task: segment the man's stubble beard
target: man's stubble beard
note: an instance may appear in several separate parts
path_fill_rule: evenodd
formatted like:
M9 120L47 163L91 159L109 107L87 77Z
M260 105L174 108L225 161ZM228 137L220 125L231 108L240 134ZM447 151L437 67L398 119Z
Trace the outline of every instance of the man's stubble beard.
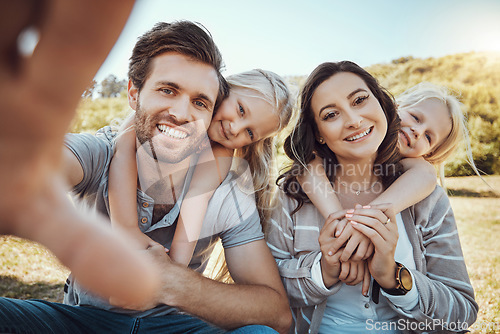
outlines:
M174 118L170 116L165 117L158 114L151 115L143 111L138 101L135 116L135 129L137 138L141 146L145 149L143 150L149 153L151 157L158 161L172 164L181 162L193 154L197 152L202 145L203 141L208 139L206 132L195 125L190 127L190 134L181 145L171 148L158 144L155 138L162 134L154 135L156 127L160 119L168 119L169 122L178 125L180 125Z

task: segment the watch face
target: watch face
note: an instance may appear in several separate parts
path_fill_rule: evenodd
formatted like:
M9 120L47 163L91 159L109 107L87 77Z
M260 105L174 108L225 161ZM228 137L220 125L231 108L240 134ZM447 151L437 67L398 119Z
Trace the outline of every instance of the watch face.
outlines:
M403 267L400 272L400 278L401 284L404 289L408 291L411 290L412 286L412 278L410 273L407 268Z

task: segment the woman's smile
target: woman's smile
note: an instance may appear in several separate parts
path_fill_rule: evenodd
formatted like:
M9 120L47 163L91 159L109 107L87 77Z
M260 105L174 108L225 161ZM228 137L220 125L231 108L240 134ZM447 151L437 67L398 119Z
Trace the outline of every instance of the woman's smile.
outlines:
M366 129L362 131L359 131L355 133L344 139L346 141L356 143L363 141L368 136L372 133L373 127L373 126Z

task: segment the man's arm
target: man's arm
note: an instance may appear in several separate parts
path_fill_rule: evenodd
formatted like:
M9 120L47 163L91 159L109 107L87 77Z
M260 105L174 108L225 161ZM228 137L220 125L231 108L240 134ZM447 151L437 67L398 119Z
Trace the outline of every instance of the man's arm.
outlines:
M236 284L226 284L211 280L194 271L173 263L166 254L162 246L157 246L150 248L151 253L161 262L163 286L159 302L173 306L223 328L230 329L252 324L268 325L281 333L288 332L292 320L287 297L281 282L275 262L264 240L259 240L247 244L226 249L225 254L229 270Z

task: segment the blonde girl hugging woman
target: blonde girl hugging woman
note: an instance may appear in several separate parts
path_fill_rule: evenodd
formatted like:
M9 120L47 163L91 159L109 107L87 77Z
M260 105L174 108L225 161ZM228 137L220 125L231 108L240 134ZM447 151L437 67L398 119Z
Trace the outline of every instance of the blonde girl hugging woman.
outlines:
M192 257L198 239L199 239L207 207L213 193L226 177L231 167L237 171L244 164L249 167L252 179L251 181L261 221L265 221L270 211L270 188L272 184L275 144L275 136L286 127L292 116L293 104L290 92L282 78L270 71L256 69L229 76L227 80L230 89L229 94L216 110L207 132L208 137L204 146L200 149L198 162L195 168L192 180L182 202L173 240L169 250L170 257L177 263L188 265ZM118 140L109 175L109 202L112 225L125 230L141 241L142 247L147 247L150 241L149 237L140 230L137 211L135 206L138 187L136 157L136 136L133 130L127 129ZM182 136L183 134L164 127L161 131L170 136ZM163 189L173 193L175 198L180 199L174 189Z
M469 163L479 176L479 173L472 159L466 121L459 100L445 87L423 82L407 90L396 98L401 125L398 137L398 147L403 158L401 163L405 172L389 187L384 192L380 184L375 183L361 184L348 183L342 180L342 174L348 175L350 171L346 169L337 174L338 187L334 189L326 176L322 160L317 157L309 163L303 176L298 178L303 189L311 201L325 218L342 209L338 196L359 195L365 192L379 192L379 196L364 208L379 204L390 203L397 213L419 202L432 193L436 185L436 169L438 169L443 184L445 160L453 153L462 140L466 145ZM355 208L349 208L346 218L338 224L335 234L338 239L336 243L339 247L346 243L341 259L345 262L349 259L360 260L368 258L373 253L373 247L367 238L359 234L353 235L354 230L347 222L355 213ZM359 133L344 140L351 142L361 142L368 133ZM364 295L368 292L368 281L366 281L363 290ZM334 246L330 252L335 253L338 249ZM321 144L323 139L319 136L318 140Z

